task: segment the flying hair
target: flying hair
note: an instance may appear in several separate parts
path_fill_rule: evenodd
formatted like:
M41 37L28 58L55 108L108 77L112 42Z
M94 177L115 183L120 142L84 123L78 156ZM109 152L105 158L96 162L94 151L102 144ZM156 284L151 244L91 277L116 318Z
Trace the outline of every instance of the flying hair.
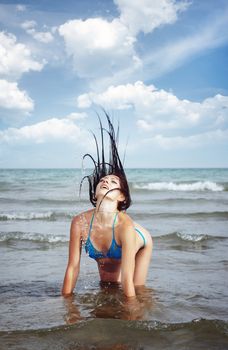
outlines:
M94 169L92 173L83 177L80 184L80 194L84 180L87 179L89 186L89 197L90 201L94 207L96 207L97 201L95 194L97 185L102 178L108 175L114 175L119 177L120 183L120 187L108 191L104 197L111 191L119 189L125 198L124 201L118 203L117 209L121 211L126 210L130 206L131 202L131 197L126 175L121 161L119 156L117 144L118 144L119 130L119 124L117 129L117 133L115 133L115 130L109 116L104 109L104 113L108 123L108 129L104 128L101 121L100 117L97 113L100 127L100 148L95 134L92 132L93 137L95 141L96 149L96 160L91 154L87 153L83 156L83 160L88 157L92 161ZM104 133L107 133L109 140L109 159L110 160L106 161L105 156L105 140Z

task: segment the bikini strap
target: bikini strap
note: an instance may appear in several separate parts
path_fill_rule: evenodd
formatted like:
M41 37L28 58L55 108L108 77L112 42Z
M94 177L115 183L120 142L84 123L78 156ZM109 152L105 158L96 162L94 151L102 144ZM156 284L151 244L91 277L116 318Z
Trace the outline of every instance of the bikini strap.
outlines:
M95 213L94 211L90 222L90 226L89 230L88 237L90 237L90 235L92 228L93 223L95 214ZM115 216L112 227L113 238L115 238L114 235L114 230L115 226L118 213L118 211L115 215Z
M114 231L117 217L118 213L118 211L115 215L115 216L112 227L113 238L115 238Z
M89 230L88 237L90 237L90 234L91 232L94 219L94 215L95 213L94 211L90 222L90 226Z

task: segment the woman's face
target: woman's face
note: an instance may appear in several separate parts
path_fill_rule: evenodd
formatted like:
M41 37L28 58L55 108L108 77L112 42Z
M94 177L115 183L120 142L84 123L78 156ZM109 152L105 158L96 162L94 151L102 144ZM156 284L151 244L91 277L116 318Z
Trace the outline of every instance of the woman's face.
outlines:
M110 191L107 195L107 197L109 197L115 200L123 200L125 199L122 199L123 196L120 190L120 180L118 176L114 175L107 175L100 180L96 188L96 198L98 198L100 196L104 197L108 191ZM118 198L120 197L122 198L120 199Z

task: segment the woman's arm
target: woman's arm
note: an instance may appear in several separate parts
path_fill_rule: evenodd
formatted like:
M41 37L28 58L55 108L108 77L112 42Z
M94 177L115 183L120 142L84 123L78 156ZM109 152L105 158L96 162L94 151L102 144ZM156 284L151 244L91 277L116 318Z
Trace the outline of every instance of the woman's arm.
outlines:
M80 221L78 216L77 216L72 220L70 232L69 253L69 258L62 289L62 295L65 296L71 295L75 286L79 273L80 268L81 246L81 231L80 227L79 222Z
M135 290L133 280L134 277L135 263L136 240L133 227L132 225L126 225L125 223L121 236L122 249L121 268L121 281L124 293L127 297L135 297Z

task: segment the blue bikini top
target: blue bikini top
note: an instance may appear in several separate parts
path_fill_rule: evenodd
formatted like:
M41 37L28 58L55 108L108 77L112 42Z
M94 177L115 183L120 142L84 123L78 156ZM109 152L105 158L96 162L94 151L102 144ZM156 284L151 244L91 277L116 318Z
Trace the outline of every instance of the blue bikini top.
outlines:
M85 244L85 250L89 255L89 257L95 259L104 258L121 259L122 251L122 247L117 244L115 239L114 230L115 225L117 216L118 213L116 213L113 223L112 228L112 241L110 247L107 252L108 253L103 253L102 251L98 251L94 246L90 238L90 236L94 219L94 213L93 213L91 221L89 230L88 237Z

